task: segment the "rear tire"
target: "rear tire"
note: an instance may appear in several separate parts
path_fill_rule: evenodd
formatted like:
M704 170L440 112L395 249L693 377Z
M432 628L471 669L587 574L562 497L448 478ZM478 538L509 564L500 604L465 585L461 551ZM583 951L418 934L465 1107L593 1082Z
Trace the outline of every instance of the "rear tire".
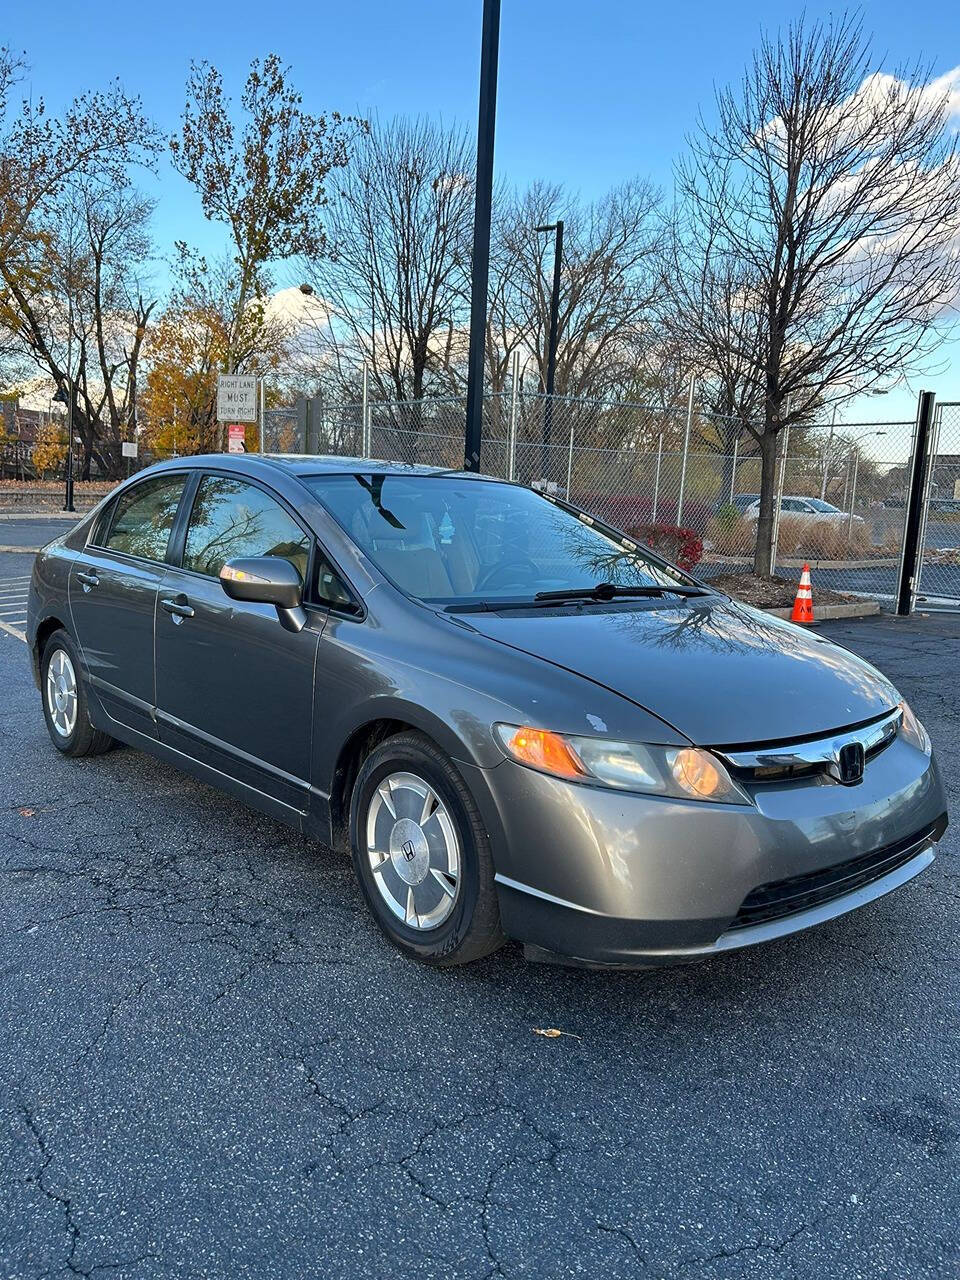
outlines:
M60 628L47 639L41 658L41 693L45 720L49 735L55 747L64 755L78 757L103 754L114 746L114 740L107 734L93 727L89 718L86 689L81 674L82 669L76 646L66 631Z
M453 764L425 735L406 731L379 743L361 764L351 796L350 837L355 869L368 904L384 934L405 954L438 967L465 964L498 950L505 940L501 927L489 842L473 797Z

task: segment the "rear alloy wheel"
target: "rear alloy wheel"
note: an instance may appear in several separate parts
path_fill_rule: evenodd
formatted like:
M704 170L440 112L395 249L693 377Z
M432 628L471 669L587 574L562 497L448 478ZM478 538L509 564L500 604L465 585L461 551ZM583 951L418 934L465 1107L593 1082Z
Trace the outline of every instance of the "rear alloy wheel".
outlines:
M115 741L108 735L93 727L89 719L85 689L81 678L79 657L72 640L64 630L58 630L51 635L45 645L41 660L41 686L44 714L50 738L59 751L73 757L101 754L109 750Z
M54 731L61 739L68 740L74 732L77 717L78 699L78 689L76 673L71 659L65 649L57 647L54 651L47 666L45 691L48 709Z
M446 965L465 963L497 949L503 942L488 842L473 799L453 764L423 735L405 732L378 745L362 764L353 791L351 807L351 840L355 866L367 900L385 934L403 951L425 961Z

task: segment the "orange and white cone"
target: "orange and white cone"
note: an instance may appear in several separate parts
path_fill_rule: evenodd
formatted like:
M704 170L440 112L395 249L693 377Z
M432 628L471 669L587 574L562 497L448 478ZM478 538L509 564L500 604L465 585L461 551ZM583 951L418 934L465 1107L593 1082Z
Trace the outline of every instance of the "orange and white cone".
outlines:
M814 622L811 580L809 564L805 563L803 569L790 620L795 623L809 624Z

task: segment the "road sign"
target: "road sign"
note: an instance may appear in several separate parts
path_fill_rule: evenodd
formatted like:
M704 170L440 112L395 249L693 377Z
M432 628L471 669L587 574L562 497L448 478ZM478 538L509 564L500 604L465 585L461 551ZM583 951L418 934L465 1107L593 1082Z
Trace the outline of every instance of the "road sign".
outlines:
M219 375L218 380L217 403L217 418L220 423L238 422L245 423L255 423L257 419L257 378L253 375Z
M122 457L135 458L138 456L138 446L136 442L122 442Z
M245 452L245 427L241 424L230 424L228 428L228 451L231 453L238 453Z

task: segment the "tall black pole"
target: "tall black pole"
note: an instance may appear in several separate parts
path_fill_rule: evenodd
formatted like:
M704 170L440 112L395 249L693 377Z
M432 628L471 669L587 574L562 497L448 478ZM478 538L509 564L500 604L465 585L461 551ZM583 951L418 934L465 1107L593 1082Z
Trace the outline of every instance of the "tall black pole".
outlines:
M917 567L922 555L921 541L923 532L924 504L930 466L936 462L931 457L931 447L933 443L935 399L934 392L920 391L917 420L910 471L896 600L896 614L907 617L913 610L916 591Z
M556 223L537 227L537 232L555 231L555 247L553 276L549 323L546 387L547 399L544 418L544 445L548 449L551 442L552 433L553 399L555 392L555 375L558 338L559 304L562 263L564 223L559 219Z
M67 274L68 312L68 340L67 363L68 390L67 405L67 451L65 481L65 497L64 512L75 513L74 496L74 473L73 440L75 402L75 389L72 366L72 330L73 326L72 293L73 241L73 229L71 225L71 238L69 248Z
M74 394L74 385L71 377L68 399L67 420L67 458L64 511L71 513L75 512L74 497L74 461L73 442Z
M484 0L483 13L478 130L474 235L473 248L471 310L465 440L465 470L479 471L481 450L485 346L493 176L500 14L500 0Z

